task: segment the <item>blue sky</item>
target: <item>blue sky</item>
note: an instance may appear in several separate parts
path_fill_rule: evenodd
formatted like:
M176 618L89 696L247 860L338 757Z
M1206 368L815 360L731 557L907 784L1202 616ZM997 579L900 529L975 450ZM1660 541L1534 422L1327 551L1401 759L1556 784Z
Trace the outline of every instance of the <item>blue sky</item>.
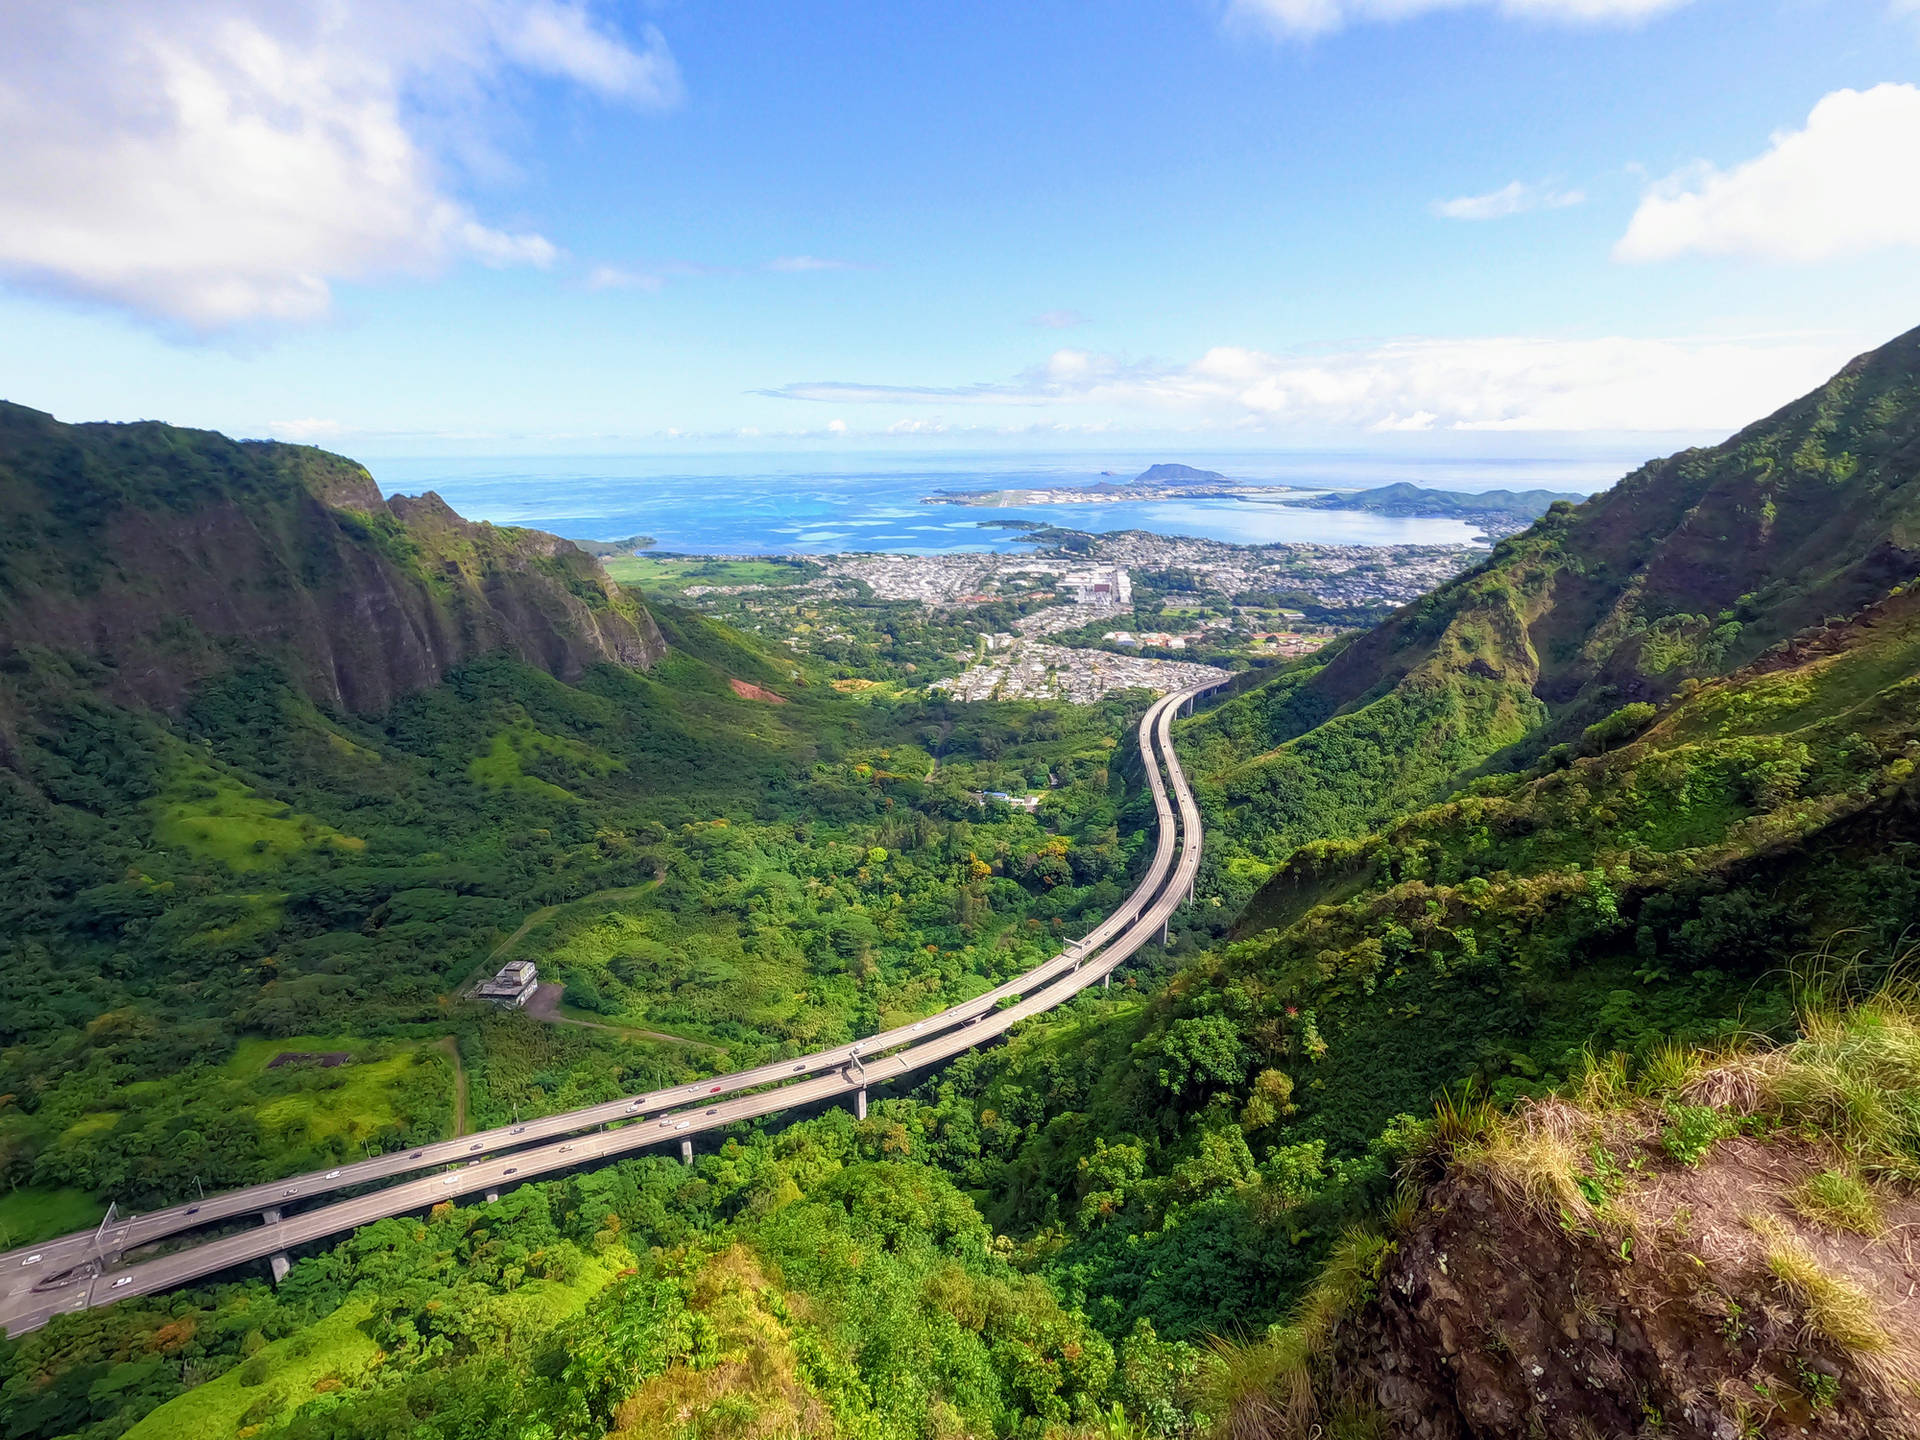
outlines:
M374 0L97 0L25 19L0 67L1 395L72 419L149 417L322 442L358 454L1067 445L1550 447L1717 434L1800 392L1848 356L1920 321L1920 5L1879 0L1147 0L942 4L417 0L403 21Z

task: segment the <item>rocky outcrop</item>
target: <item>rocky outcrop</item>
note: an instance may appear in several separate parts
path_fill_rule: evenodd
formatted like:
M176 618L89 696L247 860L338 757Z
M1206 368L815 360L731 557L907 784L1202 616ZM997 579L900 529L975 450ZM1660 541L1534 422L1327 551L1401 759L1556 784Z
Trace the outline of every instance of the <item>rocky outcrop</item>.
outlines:
M597 561L566 541L544 533L464 521L436 495L386 500L364 467L322 451L152 424L68 426L23 407L0 404L0 660L34 648L86 657L100 666L102 687L119 698L170 707L205 676L248 656L272 656L316 701L368 713L480 656L504 652L570 681L598 662L645 669L665 652L661 634L639 599L609 581Z
M1883 1196L1885 1226L1869 1236L1811 1223L1788 1202L1798 1186L1837 1163L1834 1154L1800 1136L1725 1140L1698 1166L1677 1165L1654 1141L1654 1127L1625 1122L1580 1134L1606 1162L1588 1187L1622 1188L1604 1213L1551 1199L1551 1188L1484 1167L1456 1166L1429 1190L1414 1222L1401 1234L1368 1302L1341 1327L1333 1347L1336 1389L1405 1440L1584 1440L1595 1436L1711 1440L1778 1434L1862 1439L1920 1435L1920 1404L1912 1387L1920 1344L1920 1268L1906 1239L1920 1207L1904 1196ZM1520 1118L1523 1125L1566 1130L1552 1103Z

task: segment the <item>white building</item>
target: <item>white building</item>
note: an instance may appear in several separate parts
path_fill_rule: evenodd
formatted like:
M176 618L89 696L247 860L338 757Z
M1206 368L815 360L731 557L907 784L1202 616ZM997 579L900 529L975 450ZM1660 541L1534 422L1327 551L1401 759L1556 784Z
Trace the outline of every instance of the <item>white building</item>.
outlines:
M480 998L516 1007L524 1006L539 985L536 963L529 961L514 961L501 968L492 979L481 984L474 993Z
M1105 609L1132 609L1131 581L1128 571L1122 567L1095 567L1070 572L1062 578L1061 584L1076 604Z

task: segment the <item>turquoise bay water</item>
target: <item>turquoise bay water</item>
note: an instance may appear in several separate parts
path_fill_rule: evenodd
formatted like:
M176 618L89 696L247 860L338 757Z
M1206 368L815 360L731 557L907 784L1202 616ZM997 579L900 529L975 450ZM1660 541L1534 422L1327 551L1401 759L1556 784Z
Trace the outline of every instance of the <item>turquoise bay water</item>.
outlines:
M1444 489L1543 488L1586 494L1612 482L1624 468L1615 460L1424 460L1371 456L1235 456L1191 459L1243 483L1276 486L1273 498L981 508L919 503L938 491L1091 485L1104 476L1130 477L1152 462L1139 457L982 455L856 457L837 464L823 457L760 455L683 457L396 458L370 464L387 494L435 490L468 518L540 528L572 538L609 540L642 533L657 537L659 551L710 554L813 554L855 551L915 554L1002 551L1020 549L1020 533L998 522L1032 521L1098 532L1132 529L1245 543L1298 542L1366 545L1471 543L1478 532L1457 520L1391 518L1354 512L1300 510L1280 488L1355 489L1403 481Z

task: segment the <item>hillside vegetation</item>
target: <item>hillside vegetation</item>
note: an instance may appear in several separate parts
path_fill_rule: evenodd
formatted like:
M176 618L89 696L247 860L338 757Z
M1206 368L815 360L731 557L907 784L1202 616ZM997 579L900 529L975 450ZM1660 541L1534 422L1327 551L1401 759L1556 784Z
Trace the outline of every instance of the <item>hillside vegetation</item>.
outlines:
M1402 810L1436 798L1475 767L1518 746L1523 760L1631 703L1661 703L1690 681L1726 674L1810 626L1852 615L1920 570L1920 330L1856 360L1825 386L1715 447L1651 462L1583 506L1558 505L1532 529L1501 542L1485 563L1340 649L1221 705L1183 738L1200 759L1216 833L1230 843L1215 856L1267 865L1305 841L1363 834Z
M742 1129L688 1167L653 1156L376 1226L300 1257L279 1290L251 1274L56 1320L0 1353L0 1428L25 1438L608 1436L1477 1437L1911 1435L1919 1326L1901 1228L1920 1218L1920 1026L1895 964L1920 919L1920 331L1721 446L1669 458L1499 544L1484 566L1328 653L1248 680L1177 732L1209 817L1197 902L1117 980L870 1107ZM508 648L368 714L317 695L267 655L191 675L171 709L137 706L103 657L47 644L10 670L14 741L0 785L0 911L13 952L0 973L0 1154L22 1224L52 1225L109 1196L162 1198L448 1127L452 1035L479 1123L581 1103L850 1036L985 989L1115 902L1145 842L1147 813L1122 736L1137 707L956 706L891 689L844 695L810 664L668 605L651 606L667 650L644 671L598 663L569 681ZM568 988L555 1024L462 1005L461 983L509 954L535 958ZM277 1044L352 1051L338 1070L261 1067ZM979 789L1044 792L1037 816L977 804Z
M314 701L360 712L380 711L467 661L502 652L570 681L602 661L643 669L662 655L661 636L639 598L609 582L592 558L567 541L540 532L466 523L434 495L385 499L367 471L352 461L309 447L249 441L153 423L65 425L42 413L0 401L0 755L19 704L10 677L27 672L37 652L86 659L89 683L116 699L176 708L197 684L248 658L269 658Z

